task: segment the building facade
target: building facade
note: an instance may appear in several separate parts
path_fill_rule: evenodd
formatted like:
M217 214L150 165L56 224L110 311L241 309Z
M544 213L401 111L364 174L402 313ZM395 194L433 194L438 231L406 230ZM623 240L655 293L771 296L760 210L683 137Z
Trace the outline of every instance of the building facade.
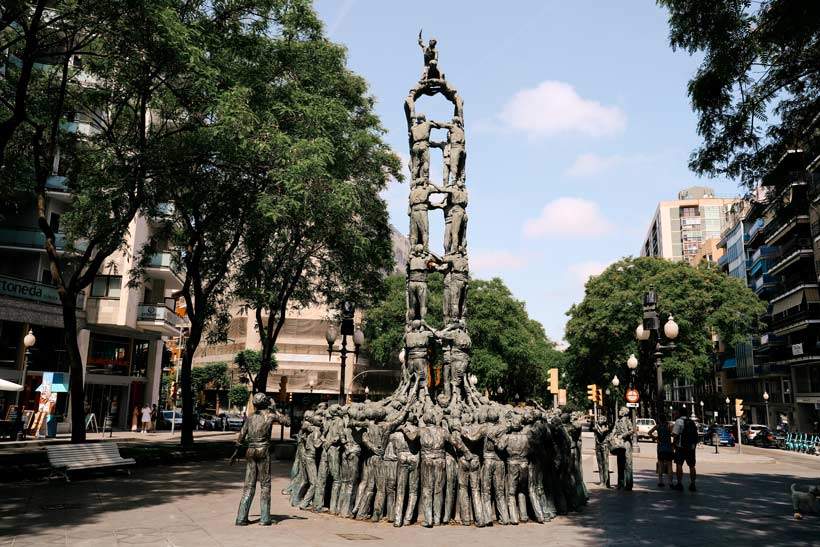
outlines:
M91 285L77 301L78 340L84 371L86 411L95 415L96 423L101 426L107 416L115 428L131 427L133 407L158 402L165 340L178 335L187 322L178 315L171 293L181 287L182 280L171 266L170 254L161 252L153 256L144 279L131 283L135 256L157 227L156 223L138 215L131 223L123 251L109 257ZM0 377L25 386L19 397L25 410L37 409L43 372L64 372L67 379L69 369L64 337L62 311L44 248L44 237L38 228L33 195L20 195L14 204L8 204L0 214ZM60 228L60 217L70 206L71 198L62 177L51 177L47 194L46 215L57 236L58 253L73 252ZM68 427L69 393L59 393L55 411L62 417L63 429ZM27 356L23 346L23 338L30 329L37 340ZM3 413L15 402L16 394L4 392Z
M676 261L685 261L694 264L703 243L708 240L720 238L727 221L727 216L732 205L737 199L715 197L713 188L695 186L679 191L678 199L659 202L640 252L641 256L658 257Z

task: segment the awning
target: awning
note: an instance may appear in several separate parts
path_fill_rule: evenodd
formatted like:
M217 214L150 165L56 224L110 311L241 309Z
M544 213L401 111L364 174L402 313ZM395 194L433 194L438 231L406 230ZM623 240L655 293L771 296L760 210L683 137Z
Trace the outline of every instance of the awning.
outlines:
M795 292L782 299L777 301L772 304L772 315L775 316L780 314L792 308L797 307L803 302L804 296L804 291L812 290L816 293L818 289L814 288L812 289L802 289Z
M0 379L0 391L21 391L23 388L23 386L6 380Z
M43 376L42 383L35 391L40 392L44 391L43 388L52 393L68 393L67 379L65 373L44 372Z

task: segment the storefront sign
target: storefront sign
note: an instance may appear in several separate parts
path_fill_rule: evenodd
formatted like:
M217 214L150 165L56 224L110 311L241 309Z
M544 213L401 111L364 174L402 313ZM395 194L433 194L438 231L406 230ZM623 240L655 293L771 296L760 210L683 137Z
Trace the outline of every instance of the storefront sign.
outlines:
M59 295L55 287L39 283L14 278L5 276L0 276L0 294L17 298L36 301L49 304L60 305L60 300Z
M803 347L802 343L798 344L793 344L792 347L792 352L793 356L799 356L804 354Z

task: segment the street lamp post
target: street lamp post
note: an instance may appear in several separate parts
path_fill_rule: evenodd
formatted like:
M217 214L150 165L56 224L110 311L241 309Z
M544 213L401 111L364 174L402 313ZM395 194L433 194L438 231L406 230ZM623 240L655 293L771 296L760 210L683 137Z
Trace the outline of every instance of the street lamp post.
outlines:
M17 392L15 405L17 411L15 424L16 440L22 441L25 435L24 426L22 419L23 414L20 402L21 393L25 390L25 385L27 370L30 364L31 348L37 342L32 330L29 330L23 341L25 348L25 353L21 379L21 384L24 388Z
M769 414L769 395L767 391L764 391L763 396L764 401L765 405L766 419L766 425L768 428L770 423Z
M617 389L620 384L619 379L616 374L613 378L611 383L616 390L614 400L615 398L614 405L614 412L613 416L617 419L618 411L618 402Z
M727 424L731 424L730 406L730 402L731 402L729 397L725 398L725 402L727 410Z
M334 345L339 333L334 325L330 325L326 332L326 340L328 344L329 361L333 353L339 353L341 361L340 367L339 405L345 404L345 388L346 366L347 354L353 353L357 363L360 348L364 341L364 333L358 328L354 327L354 306L351 302L345 301L342 307L341 336L342 336L340 349L335 349ZM353 351L348 350L347 345L347 337L352 336L354 347Z
M676 347L674 341L679 333L679 328L672 315L668 315L668 319L663 328L663 334L668 341L667 345L661 342L660 315L657 309L657 296L653 287L644 295L643 306L643 320L636 329L636 338L641 342L647 342L652 350L657 381L656 392L656 423L664 423L664 395L661 359L664 351L671 351Z
M704 401L701 400L699 404L700 404L701 410L701 419L704 424L706 423L704 408Z

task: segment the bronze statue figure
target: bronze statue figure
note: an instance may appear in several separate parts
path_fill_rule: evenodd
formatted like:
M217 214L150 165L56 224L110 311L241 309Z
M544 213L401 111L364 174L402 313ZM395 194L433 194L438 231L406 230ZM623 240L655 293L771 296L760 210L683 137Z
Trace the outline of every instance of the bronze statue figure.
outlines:
M237 437L237 445L247 445L246 454L246 471L244 487L236 518L236 525L244 526L249 524L248 517L250 508L258 481L260 486L260 525L269 526L272 522L270 513L271 493L270 458L269 454L272 426L275 420L274 415L266 411L270 401L264 393L258 393L253 397L254 412L244 423Z

